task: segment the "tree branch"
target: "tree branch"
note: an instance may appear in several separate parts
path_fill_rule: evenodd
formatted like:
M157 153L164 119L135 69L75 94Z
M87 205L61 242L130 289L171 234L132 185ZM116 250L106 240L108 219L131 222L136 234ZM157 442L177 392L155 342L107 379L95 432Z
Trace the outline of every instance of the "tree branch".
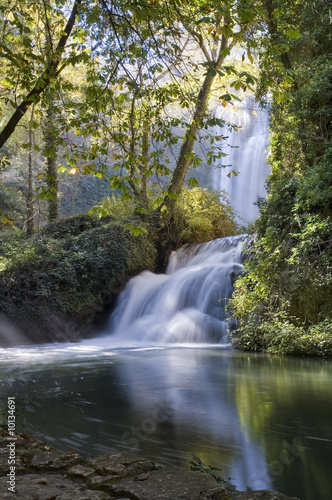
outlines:
M0 134L0 148L3 146L14 131L16 127L32 103L35 103L39 100L40 96L50 84L53 78L55 78L57 74L57 69L62 57L63 52L74 25L79 6L81 5L82 0L75 0L75 2L68 21L54 53L46 68L43 73L38 79L34 87L27 95L16 109Z

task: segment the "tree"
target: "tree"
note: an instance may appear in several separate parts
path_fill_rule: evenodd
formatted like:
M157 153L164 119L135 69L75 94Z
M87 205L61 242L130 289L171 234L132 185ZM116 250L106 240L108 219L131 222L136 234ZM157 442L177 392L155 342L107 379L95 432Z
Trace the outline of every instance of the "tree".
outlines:
M238 98L236 93L254 83L254 78L247 72L237 72L230 58L232 49L238 44L249 45L252 41L247 31L254 21L257 11L253 3L232 1L222 2L194 1L184 6L172 1L166 2L137 3L124 8L121 2L109 2L103 0L99 12L94 6L91 13L86 15L91 27L90 32L95 39L94 64L88 72L86 99L69 125L91 139L88 151L83 151L81 157L86 162L84 172L104 175L110 165L109 156L113 156L113 167L116 171L111 177L112 187L122 190L125 196L134 196L144 211L147 205L147 179L152 175L168 177L164 198L159 207L159 214L172 211L176 198L181 190L190 164L198 166L199 160L192 151L200 129L208 136L210 127L224 123L209 114L208 104L214 84L219 78L218 87L223 88L222 80L233 76L232 86L234 90L232 94L225 89L218 94L225 105ZM183 141L175 168L171 173L164 153L165 149ZM209 159L219 159L223 153L219 152ZM174 128L183 128L181 136ZM252 60L249 49L246 55ZM231 61L226 65L227 57Z
M329 1L321 0L313 3L303 2L286 2L290 9L285 9L285 3L278 0L265 0L264 4L269 32L261 36L261 82L259 96L264 97L268 93L272 94L271 111L271 173L267 200L261 204L261 215L257 223L258 236L253 247L253 257L248 264L248 274L238 282L233 304L241 329L245 333L240 343L255 348L268 348L277 352L305 353L318 354L320 347L328 346L331 317L330 299L332 278L331 259L332 245L332 184L331 173L332 151L332 130L331 31Z
M7 123L0 133L0 148L5 144L30 106L38 101L40 97L65 66L70 62L70 58L59 68L60 63L63 59L64 52L68 39L72 32L78 12L82 0L75 0L70 15L55 49L52 44L44 59L40 52L34 53L29 51L34 47L32 25L35 21L34 16L35 11L40 16L40 9L44 10L45 14L43 21L47 34L51 37L48 13L50 5L45 2L42 6L34 2L21 10L18 5L12 8L10 4L3 6L1 10L6 16L2 26L3 31L0 57L6 58L7 80L9 87L19 86L19 92L15 91L14 100L11 101L15 109ZM35 61L39 62L36 66L42 66L41 70L35 81ZM19 52L17 52L17 38L19 38ZM14 75L10 74L14 69ZM18 104L16 99L20 100Z
M50 101L46 113L43 125L43 132L45 145L44 152L46 156L46 176L45 176L47 185L48 213L48 221L51 222L55 221L58 217L59 213L58 198L58 190L57 167L56 160L57 162L57 154L58 144L57 137L58 133L56 119L56 114L54 102Z

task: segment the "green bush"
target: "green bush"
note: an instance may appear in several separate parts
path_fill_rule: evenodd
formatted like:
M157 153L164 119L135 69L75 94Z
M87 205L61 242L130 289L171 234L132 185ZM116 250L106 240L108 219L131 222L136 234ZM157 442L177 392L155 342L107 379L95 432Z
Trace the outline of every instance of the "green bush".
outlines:
M233 343L236 348L248 351L264 351L269 353L282 355L313 356L332 356L332 322L327 319L308 328L300 325L296 325L287 319L276 317L267 322L248 321L241 329L239 334L233 333Z
M62 325L72 319L82 323L91 321L103 308L108 299L116 294L129 278L146 269L155 270L156 250L146 234L135 238L128 231L124 231L124 224L111 222L105 223L94 218L71 217L52 225L28 240L17 240L15 251L9 243L1 245L4 253L2 259L7 262L5 268L0 274L0 291L1 313L14 325L20 328L31 339L38 341L52 340L52 328L56 328L56 321L63 319ZM82 223L85 228L82 232Z
M99 217L105 217L110 216L119 221L124 220L128 218L134 214L135 210L135 203L133 199L126 199L113 195L110 197L104 198L99 204L92 207L88 214L92 215L96 215Z
M174 213L171 228L173 240L179 245L190 243L208 241L218 238L236 234L238 230L233 209L226 200L225 195L220 201L220 193L215 191L210 191L200 188L186 189L185 187L182 191L178 199Z
M225 195L220 196L219 192L204 189L196 187L192 189L187 188L183 188L181 193L177 199L176 205L168 228L173 247L177 247L183 244L208 241L218 238L236 234L238 231L238 227L235 221L235 215L233 210L226 199ZM97 214L99 217L112 216L115 220L122 221L126 220L135 213L135 205L134 200L130 199L117 198L114 196L103 200L103 202L97 205L90 210L90 214ZM163 198L163 194L157 190L150 193L150 204L146 219L148 220L160 203Z

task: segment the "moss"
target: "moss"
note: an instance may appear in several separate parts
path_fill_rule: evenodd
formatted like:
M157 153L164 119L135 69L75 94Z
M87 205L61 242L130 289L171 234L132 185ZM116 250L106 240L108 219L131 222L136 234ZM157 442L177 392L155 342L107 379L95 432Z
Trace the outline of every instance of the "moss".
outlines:
M79 216L61 221L48 227L28 242L21 242L22 252L16 248L15 255L0 276L0 301L2 305L2 314L14 325L20 328L29 339L40 342L56 340L66 340L77 334L77 325L87 334L93 326L93 322L102 311L105 305L130 278L145 269L155 270L156 251L149 236L143 235L136 237L124 230L124 224L103 221L88 217Z

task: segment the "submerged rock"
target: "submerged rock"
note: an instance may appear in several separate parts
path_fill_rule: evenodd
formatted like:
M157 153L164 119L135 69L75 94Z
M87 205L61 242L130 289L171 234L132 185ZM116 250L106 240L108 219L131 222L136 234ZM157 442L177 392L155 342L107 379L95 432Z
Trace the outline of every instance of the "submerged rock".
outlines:
M110 452L91 461L84 458L74 452L62 453L43 443L32 439L28 436L13 436L3 435L0 439L0 500L11 500L14 494L20 500L109 500L113 499L124 500L298 500L279 493L264 490L251 492L232 492L220 484L210 475L175 467L170 467L161 469L148 459L136 456L127 452ZM9 444L15 456L15 466L9 464Z

